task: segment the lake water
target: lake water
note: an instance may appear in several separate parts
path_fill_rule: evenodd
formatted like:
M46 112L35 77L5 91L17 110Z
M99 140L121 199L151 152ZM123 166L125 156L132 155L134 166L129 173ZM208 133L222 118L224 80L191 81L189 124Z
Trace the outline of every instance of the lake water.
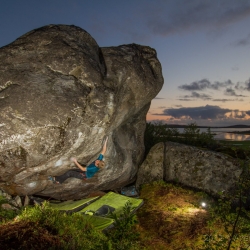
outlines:
M243 131L249 131L250 129L250 128L211 128L211 133L215 133L214 139L221 140L226 140L241 141L245 141L250 140L250 135L239 134L231 133L227 133L229 132L238 131L242 132ZM207 132L207 128L200 128L200 132ZM184 128L178 128L178 129L181 134L184 130Z

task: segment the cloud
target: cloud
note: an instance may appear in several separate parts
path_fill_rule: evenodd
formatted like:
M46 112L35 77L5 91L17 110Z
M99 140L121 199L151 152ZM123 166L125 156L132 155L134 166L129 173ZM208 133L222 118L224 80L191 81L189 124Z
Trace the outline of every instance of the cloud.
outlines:
M234 71L238 71L239 69L239 67L237 66L233 66L231 69Z
M243 91L245 87L244 84L244 83L239 82L235 85L235 89Z
M178 87L180 89L188 91L201 91L206 89L210 89L217 90L221 88L226 88L224 87L232 86L233 84L231 80L228 80L224 82L220 82L216 81L217 82L211 83L209 80L205 79L201 79L203 80L193 82L189 84L185 84Z
M217 124L224 125L228 124L229 125L238 124L239 122L243 123L249 122L250 118L250 110L246 111L235 110L224 108L218 106L206 105L207 106L194 107L190 107L172 108L164 109L161 114L151 114L153 115L162 116L166 117L165 121L178 123L184 123L197 122L197 124L202 124L211 126Z
M225 109L218 107L220 106L215 106L205 105L207 106L195 107L183 107L178 109L176 108L172 108L163 110L163 114L161 115L171 116L175 118L189 117L193 119L216 119L224 117L226 113L231 112L231 110L229 109Z
M199 81L193 82L190 84L185 84L178 87L178 88L183 90L192 91L197 90L195 91L203 90L207 88L211 85L210 81L207 80L207 79L203 79Z
M183 96L180 100L186 99L185 100L192 98L206 100L211 100L211 96L204 94L200 94L194 91L193 91L191 95L187 95Z
M236 93L233 89L229 88L227 88L224 92L225 95L232 96L243 97L247 97L243 95L240 95L236 94Z
M236 111L232 111L230 115L231 118L238 119L244 119L246 116L247 115L246 112L237 110Z
M245 90L250 91L250 79L246 80L243 84L242 82L238 82L235 86L235 89L243 91Z
M250 1L246 0L245 1L225 0L212 1L210 0L194 0L190 1L176 0L169 0L167 3L164 1L159 2L156 6L150 6L150 7L145 14L148 16L148 26L150 30L159 35L166 36L175 33L182 32L188 30L195 30L203 28L214 29L214 27L220 28L228 25L234 22L241 20L246 17L250 14Z
M166 99L164 98L156 97L153 99Z
M250 79L248 79L245 83L245 87L246 85L245 90L250 91Z
M250 32L245 38L241 39L240 39L233 44L236 46L245 46L250 45Z
M221 102L228 102L231 101L229 102L234 101L243 101L243 99L227 99L223 98L221 99L212 99L212 101Z
M188 98L180 98L176 100L183 101L194 101L192 99Z

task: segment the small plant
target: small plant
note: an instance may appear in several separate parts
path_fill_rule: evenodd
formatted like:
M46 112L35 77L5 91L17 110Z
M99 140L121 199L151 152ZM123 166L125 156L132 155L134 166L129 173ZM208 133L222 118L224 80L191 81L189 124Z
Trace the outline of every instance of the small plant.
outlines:
M215 232L211 230L209 237L205 240L204 245L204 249L214 250L220 249L224 249L228 250L233 249L247 249L250 245L250 214L249 210L246 210L246 204L249 188L250 190L250 181L249 179L250 167L249 163L246 162L242 164L243 172L234 190L231 194L220 194L221 198L218 200L218 204L209 212L213 215L211 226L212 228L214 223L219 223L222 227L221 232Z
M139 249L137 239L138 241L139 235L135 228L135 224L137 223L136 216L131 212L133 211L132 204L128 201L123 208L123 212L118 216L112 212L110 217L114 219L115 221L115 228L110 230L107 234L112 243L113 248L116 249L122 249L126 250L131 249Z
M0 196L0 224L5 223L8 221L12 220L13 219L17 216L18 212L14 210L8 210L1 208L2 204L8 204L8 202L6 198L2 196Z
M3 225L0 229L0 239L1 245L8 245L10 244L15 247L12 249L48 249L49 242L51 242L50 249L105 249L109 249L109 242L107 237L101 232L95 229L81 214L75 213L71 215L65 213L54 209L48 206L46 202L41 205L36 205L33 207L28 207L23 210L14 223ZM20 247L24 248L16 248L16 246Z

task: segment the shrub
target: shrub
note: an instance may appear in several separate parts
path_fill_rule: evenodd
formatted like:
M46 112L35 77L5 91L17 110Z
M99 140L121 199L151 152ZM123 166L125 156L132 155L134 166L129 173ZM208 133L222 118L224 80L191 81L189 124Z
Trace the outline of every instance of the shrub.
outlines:
M5 223L10 220L11 220L17 216L18 212L14 210L8 210L2 209L1 205L7 203L8 203L7 199L1 196L0 197L0 224Z
M211 149L218 148L218 144L214 139L214 137L209 127L206 132L200 133L200 129L198 127L195 123L188 124L185 128L183 133L179 133L178 128L170 128L167 124L163 124L161 121L157 123L147 123L144 137L145 151L145 157L152 147L156 144L160 142L172 141L174 142L183 143L189 145L205 147Z
M136 230L135 226L137 222L136 217L132 212L133 209L130 202L127 202L123 208L123 213L119 216L113 213L111 213L111 219L112 217L115 221L115 227L108 232L107 234L112 243L112 247L117 250L140 249L138 243L139 235L137 231Z
M81 214L75 213L71 215L55 210L44 203L44 204L26 208L20 214L16 222L16 230L9 231L6 238L6 229L4 232L4 228L12 227L15 229L11 224L4 225L4 227L0 228L0 238L1 244L4 244L5 240L11 240L11 244L19 245L25 247L19 249L46 249L44 247L46 239L52 244L50 249L109 249L109 242L107 237L101 232L95 229ZM29 236L27 239L27 233L28 232ZM43 235L39 234L43 231ZM36 247L32 247L34 244Z

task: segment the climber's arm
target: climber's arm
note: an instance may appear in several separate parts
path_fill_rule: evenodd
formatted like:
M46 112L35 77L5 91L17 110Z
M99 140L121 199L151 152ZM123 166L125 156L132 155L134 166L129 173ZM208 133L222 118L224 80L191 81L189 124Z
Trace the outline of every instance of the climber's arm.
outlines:
M76 165L77 167L83 171L86 171L87 169L87 167L84 167L80 164L78 162L76 158L73 158L72 160Z
M104 143L102 150L100 154L104 155L106 151L107 147L107 145L108 137L107 137Z

